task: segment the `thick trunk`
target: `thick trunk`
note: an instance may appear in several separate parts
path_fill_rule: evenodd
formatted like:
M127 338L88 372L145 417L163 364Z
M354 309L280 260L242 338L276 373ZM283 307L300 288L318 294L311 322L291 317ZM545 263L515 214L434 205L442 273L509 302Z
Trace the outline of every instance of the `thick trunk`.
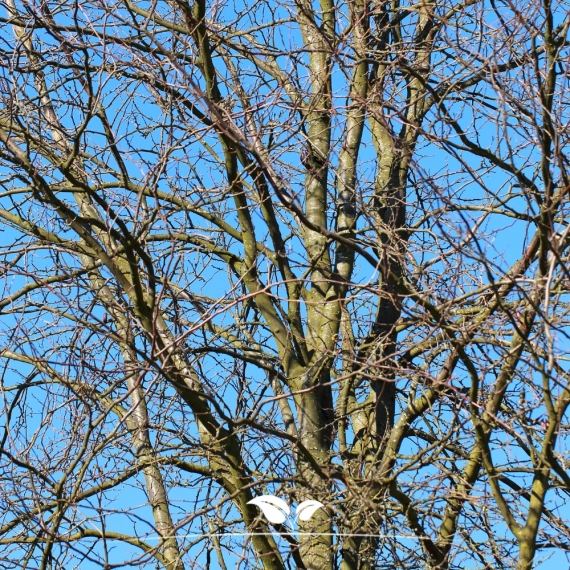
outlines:
M297 403L300 417L299 436L305 448L316 462L326 470L330 457L329 452L330 440L327 434L327 413L322 404L322 388L318 387L314 390L298 396ZM331 514L328 509L318 509L307 522L298 521L300 533L319 533L314 536L300 534L300 555L307 570L332 570L333 566L332 535L332 525ZM303 456L299 455L298 460L298 470L304 483L297 498L298 502L310 499L318 500L326 505L330 500L330 487L329 482L320 477Z

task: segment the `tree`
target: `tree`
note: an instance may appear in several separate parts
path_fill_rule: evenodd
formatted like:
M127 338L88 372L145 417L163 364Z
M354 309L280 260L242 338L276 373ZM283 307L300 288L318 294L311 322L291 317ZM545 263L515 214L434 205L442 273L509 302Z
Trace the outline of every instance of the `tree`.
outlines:
M176 569L211 567L370 570L374 568L531 568L544 554L570 551L564 502L570 491L568 424L569 182L568 177L569 65L567 5L546 0L380 2L291 0L243 3L129 0L2 1L0 148L2 244L2 395L0 560L5 568L109 568L117 566ZM271 522L253 498L272 494L291 504L311 500L324 504L290 530L279 502Z

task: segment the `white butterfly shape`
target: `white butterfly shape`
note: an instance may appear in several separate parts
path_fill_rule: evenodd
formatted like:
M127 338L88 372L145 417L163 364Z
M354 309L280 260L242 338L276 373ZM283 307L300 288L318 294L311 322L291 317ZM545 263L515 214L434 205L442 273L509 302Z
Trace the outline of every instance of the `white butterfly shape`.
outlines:
M248 502L248 504L253 504L259 507L269 522L276 524L281 524L286 522L291 512L289 505L284 500L272 495L262 495ZM315 500L306 500L297 505L296 510L296 520L308 521L319 508L325 505Z

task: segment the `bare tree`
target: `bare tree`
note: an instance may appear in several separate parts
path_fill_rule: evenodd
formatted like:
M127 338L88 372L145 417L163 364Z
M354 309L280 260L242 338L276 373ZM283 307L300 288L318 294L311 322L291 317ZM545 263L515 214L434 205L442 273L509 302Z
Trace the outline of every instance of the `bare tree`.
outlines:
M410 2L274 0L245 3L117 0L3 0L1 15L0 138L1 298L0 563L3 568L230 568L371 570L375 568L531 568L546 556L564 557L570 548L565 501L570 492L569 422L570 380L568 329L570 217L568 166L569 83L568 4L546 0L479 0ZM319 501L296 521L285 520L288 504ZM264 495L277 496L286 503L250 502Z

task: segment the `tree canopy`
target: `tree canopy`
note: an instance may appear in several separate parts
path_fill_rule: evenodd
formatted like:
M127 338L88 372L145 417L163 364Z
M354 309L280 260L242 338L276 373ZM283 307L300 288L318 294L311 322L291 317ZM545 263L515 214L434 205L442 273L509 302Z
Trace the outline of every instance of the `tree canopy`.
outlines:
M212 568L333 570L491 568L529 569L552 553L560 561L570 549L565 502L570 492L568 330L570 214L568 167L569 82L568 3L545 0L429 0L413 1L207 0L2 0L0 16L0 366L0 565L7 568ZM306 510L284 519L288 506L305 502ZM259 508L262 495L282 499Z

